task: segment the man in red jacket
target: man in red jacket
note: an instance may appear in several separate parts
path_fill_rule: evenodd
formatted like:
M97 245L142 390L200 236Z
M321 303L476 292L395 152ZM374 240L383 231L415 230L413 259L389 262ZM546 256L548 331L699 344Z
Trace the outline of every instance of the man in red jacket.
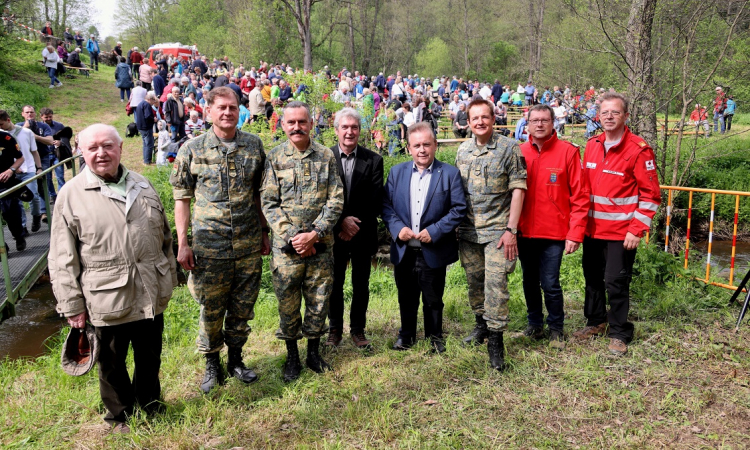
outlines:
M518 250L523 272L523 285L528 315L528 326L524 332L525 336L540 339L544 337L543 323L542 290L548 314L547 321L549 332L550 345L557 348L564 348L564 300L560 282L560 269L563 255L575 252L583 241L589 211L590 195L583 177L579 147L569 142L558 139L554 127L554 112L550 106L540 104L532 107L529 112L529 140L520 147L527 165L527 189L519 224Z
M130 57L131 58L133 77L138 80L139 76L140 67L144 60L142 55L139 51L138 47L134 47Z
M629 116L627 99L619 93L607 92L601 96L601 109L599 115L605 133L591 138L587 143L584 155L584 177L591 191L589 218L583 245L583 269L586 285L584 312L587 319L586 327L573 334L575 338L583 339L605 334L609 324L609 351L619 357L627 352L627 345L633 338L634 325L628 321L629 301L629 286L637 247L649 228L660 203L660 189L656 167L654 152L642 138L632 134L625 124ZM605 290L610 304L609 313L606 308Z

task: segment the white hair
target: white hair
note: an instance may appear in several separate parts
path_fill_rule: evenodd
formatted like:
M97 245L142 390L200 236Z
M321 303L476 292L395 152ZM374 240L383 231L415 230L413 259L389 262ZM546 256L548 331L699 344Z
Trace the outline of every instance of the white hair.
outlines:
M346 117L355 119L359 125L361 121L361 117L359 113L353 108L349 107L345 107L340 110L335 114L334 123L334 128L338 130L341 119Z
M84 143L86 139L90 138L89 134L97 134L103 132L107 132L113 136L118 145L124 142L122 138L115 127L107 124L97 123L98 124L93 124L85 128L85 129L78 133L79 144L82 148Z

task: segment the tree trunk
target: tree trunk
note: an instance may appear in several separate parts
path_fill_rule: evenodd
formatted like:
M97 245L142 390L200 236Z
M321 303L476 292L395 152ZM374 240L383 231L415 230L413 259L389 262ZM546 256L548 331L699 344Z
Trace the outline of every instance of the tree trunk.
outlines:
M632 0L627 29L628 33L625 44L626 60L628 67L628 91L631 102L631 129L653 146L656 140L656 119L651 38L657 0Z
M469 76L470 65L469 62L469 26L470 26L468 18L468 4L467 0L464 0L463 3L464 9L463 7L464 35L464 70L465 76Z
M354 70L355 66L356 66L355 61L355 44L354 29L352 13L352 5L353 4L349 3L348 8L348 24L349 42L349 46L351 66L351 70Z

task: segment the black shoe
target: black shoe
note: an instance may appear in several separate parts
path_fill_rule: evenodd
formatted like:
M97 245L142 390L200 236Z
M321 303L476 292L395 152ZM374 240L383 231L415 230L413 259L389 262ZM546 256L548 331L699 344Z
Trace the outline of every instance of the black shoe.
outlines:
M41 215L36 215L38 216L33 216L33 221L31 230L32 232L36 232L40 230L41 226Z
M446 350L445 344L443 338L433 337L430 338L431 344L431 351L432 353L441 354L445 352Z
M206 364L206 371L202 382L200 388L205 394L209 393L215 386L224 384L224 375L221 367L220 356L219 352L205 354Z
M526 329L522 332L525 337L529 337L536 340L540 340L545 337L543 328L539 327L535 327L531 325L527 325Z
M247 384L257 381L259 378L255 372L245 366L242 360L242 351L241 347L230 347L228 351L228 357L227 370L229 375Z
M16 239L16 250L20 252L26 249L27 245L26 241L24 237L23 237Z
M44 214L41 215L41 221L46 224L47 222L48 224L48 219L47 214L42 213ZM51 202L51 206L55 203Z
M392 349L395 350L400 351L404 351L410 349L414 344L414 343L413 339L408 339L401 336L398 336L398 337L395 343L393 344Z
M502 371L506 368L504 360L503 332L490 331L488 341L488 351L490 364L493 369L500 371Z
M482 315L475 315L476 325L472 332L462 341L466 344L478 345L483 344L488 335L488 331L486 321Z
M556 330L552 329L554 330L550 330L549 343L550 347L556 348L561 350L565 348L566 345L563 331Z
M28 228L24 227L22 231L22 237L25 237L30 235Z
M317 373L322 373L329 370L332 370L331 366L321 357L319 352L320 340L319 338L315 339L308 339L307 355L306 359L306 363L307 367Z
M284 366L283 375L283 380L286 382L290 382L299 378L302 368L299 356L298 348L296 340L286 340L287 354L287 359Z

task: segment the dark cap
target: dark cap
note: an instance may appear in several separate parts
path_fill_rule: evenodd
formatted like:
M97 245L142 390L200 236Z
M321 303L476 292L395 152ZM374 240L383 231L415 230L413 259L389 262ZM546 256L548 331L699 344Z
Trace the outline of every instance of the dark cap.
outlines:
M100 349L99 342L92 325L86 323L86 327L82 329L76 328L71 328L66 339L62 350L61 359L62 368L68 374L74 376L80 376L89 372L97 361Z

